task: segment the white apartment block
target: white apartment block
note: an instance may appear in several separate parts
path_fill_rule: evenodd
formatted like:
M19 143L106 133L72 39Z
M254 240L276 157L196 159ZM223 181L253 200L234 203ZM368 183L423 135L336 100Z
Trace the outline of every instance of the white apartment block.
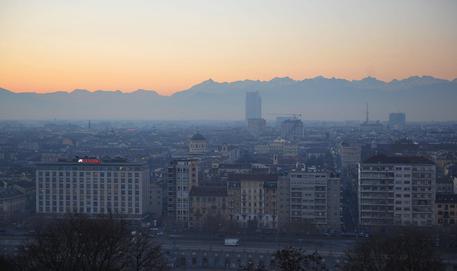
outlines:
M95 159L82 159L74 162L67 162L45 163L37 165L36 176L36 212L43 214L52 214L62 215L68 213L75 213L91 215L98 215L111 214L133 219L142 217L149 212L149 170L146 164L121 162L105 162Z
M310 171L302 171L292 172L289 174L290 182L290 220L292 223L297 222L303 222L312 223L323 228L330 228L338 230L341 225L340 186L340 178L335 176L329 172Z
M433 205L435 200L436 180L436 172L435 165L430 160L420 157L396 157L376 156L371 158L359 165L358 193L359 203L359 224L365 226L402 225L429 226L432 225L434 220L433 213Z

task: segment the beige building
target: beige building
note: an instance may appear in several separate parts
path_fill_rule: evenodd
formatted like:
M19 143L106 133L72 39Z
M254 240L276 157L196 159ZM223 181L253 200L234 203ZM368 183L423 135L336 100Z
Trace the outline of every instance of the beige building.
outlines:
M141 218L150 211L149 198L149 188L150 182L149 169L147 164L110 161L103 161L96 159L80 159L76 161L38 164L36 172L36 213L62 215L68 213L78 213L91 215L112 214L134 219Z
M258 175L250 174L248 175L231 175L227 183L228 204L229 212L229 220L233 221L244 227L265 228L277 228L278 224L278 214L277 175Z

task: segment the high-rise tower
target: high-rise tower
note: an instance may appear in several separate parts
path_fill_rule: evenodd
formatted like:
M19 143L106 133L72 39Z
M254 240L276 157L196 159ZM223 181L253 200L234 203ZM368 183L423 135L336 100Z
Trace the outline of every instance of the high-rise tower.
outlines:
M255 92L248 92L246 93L245 112L245 116L246 120L253 119L260 119L262 118L261 105L261 98L257 91Z

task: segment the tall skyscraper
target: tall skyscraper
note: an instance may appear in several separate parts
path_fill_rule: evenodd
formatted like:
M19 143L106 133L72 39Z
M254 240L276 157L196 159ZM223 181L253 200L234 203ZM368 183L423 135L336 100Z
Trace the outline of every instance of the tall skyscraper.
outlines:
M255 119L260 119L262 118L261 105L261 98L258 92L254 92L248 92L246 93L245 112L245 116L246 120Z
M433 205L435 200L436 180L436 171L435 166L432 161L422 157L414 157L396 156L390 157L379 155L370 158L359 165L359 179L358 183L359 203L359 220L362 226L403 225L431 226L434 220L433 215Z

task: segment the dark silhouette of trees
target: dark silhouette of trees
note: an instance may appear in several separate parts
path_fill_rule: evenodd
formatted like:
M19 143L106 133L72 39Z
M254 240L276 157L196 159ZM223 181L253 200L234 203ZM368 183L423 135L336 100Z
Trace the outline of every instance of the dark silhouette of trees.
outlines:
M240 267L239 271L264 271L268 270L285 271L328 271L323 259L317 252L307 255L303 250L292 247L288 248L279 250L274 254L275 260L269 268L267 268L262 264L255 264L250 262L245 266Z
M324 262L322 257L316 252L312 254L306 255L303 250L296 248L290 247L290 248L277 251L275 254L276 263L278 270L283 271L323 271L328 270Z
M441 261L434 250L432 237L427 232L413 228L408 228L395 231L391 233L377 234L357 244L355 248L346 255L343 270L346 271L424 271L439 271L444 269Z
M92 219L82 216L72 216L57 220L37 230L36 237L24 246L22 253L15 260L15 264L18 270L42 270L67 271L86 270L113 271L167 270L160 249L144 232L130 231L124 221L106 217Z

